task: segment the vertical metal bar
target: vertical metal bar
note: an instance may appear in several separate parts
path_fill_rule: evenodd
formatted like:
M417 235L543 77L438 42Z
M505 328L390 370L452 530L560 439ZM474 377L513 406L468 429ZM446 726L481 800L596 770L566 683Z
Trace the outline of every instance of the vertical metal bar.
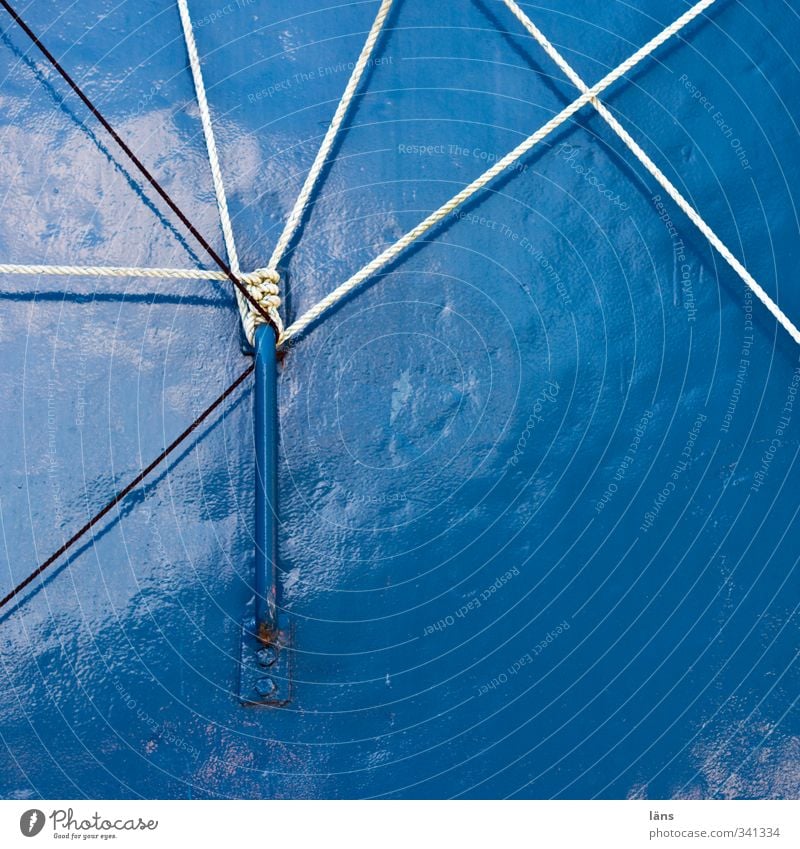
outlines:
M272 325L262 324L256 329L254 350L255 360L254 424L255 428L255 604L251 615L245 617L242 628L239 698L243 705L280 707L289 703L292 691L292 628L287 615L283 612L277 573L278 494L277 480L278 458L277 366L276 335Z
M277 514L277 377L276 340L274 328L268 324L260 324L255 331L255 455L256 462L255 527L255 614L258 636L269 641L277 628L276 612Z

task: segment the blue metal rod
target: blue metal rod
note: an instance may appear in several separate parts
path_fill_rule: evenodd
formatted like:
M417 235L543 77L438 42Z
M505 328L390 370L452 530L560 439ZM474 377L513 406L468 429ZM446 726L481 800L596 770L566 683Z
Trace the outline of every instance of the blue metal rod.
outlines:
M277 366L275 330L268 324L260 324L255 331L255 455L256 459L255 534L255 605L256 627L259 637L267 641L277 629L276 613L277 515Z

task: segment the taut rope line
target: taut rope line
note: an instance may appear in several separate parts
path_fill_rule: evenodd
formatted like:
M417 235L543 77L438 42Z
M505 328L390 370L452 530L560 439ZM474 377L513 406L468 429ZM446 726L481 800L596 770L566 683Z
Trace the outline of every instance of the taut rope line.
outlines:
M229 265L234 275L240 277L241 270L232 227L214 133L194 33L186 0L177 0L178 8L201 120L223 236ZM244 325L250 310L249 305L242 293L236 290L236 297L241 318Z
M93 266L53 265L18 265L0 264L0 275L42 275L75 276L126 277L134 277L180 279L195 279L229 281L229 275L223 271L199 269L184 269L140 267ZM244 279L249 275L239 275Z
M357 88L375 48L377 41L390 11L393 0L383 0L332 120L325 135L295 203L289 215L271 256L268 267L276 268L286 252L301 223L303 215L332 148L340 131L342 123L355 96Z

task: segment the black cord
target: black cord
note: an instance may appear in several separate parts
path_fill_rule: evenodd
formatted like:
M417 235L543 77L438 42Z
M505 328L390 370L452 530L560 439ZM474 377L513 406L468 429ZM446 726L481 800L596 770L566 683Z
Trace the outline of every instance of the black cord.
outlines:
M146 467L142 470L99 511L62 545L0 601L0 610L9 603L35 579L53 564L62 555L66 552L116 505L121 501L163 461L218 407L239 387L254 370L255 364L253 363L217 398L171 443Z

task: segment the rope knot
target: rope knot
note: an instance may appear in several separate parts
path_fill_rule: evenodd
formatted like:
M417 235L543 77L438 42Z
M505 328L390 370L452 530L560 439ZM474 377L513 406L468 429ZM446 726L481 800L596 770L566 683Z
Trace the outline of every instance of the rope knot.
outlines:
M242 274L241 279L256 302L266 310L279 310L281 302L280 298L279 285L280 278L278 273L275 269L265 268L260 268L251 272Z
M240 281L247 287L248 293L263 312L267 313L279 338L283 332L283 325L279 312L281 304L279 285L280 277L277 269L264 267L250 272L239 274ZM254 344L255 327L266 320L261 312L251 307L243 317L245 333L250 344Z

